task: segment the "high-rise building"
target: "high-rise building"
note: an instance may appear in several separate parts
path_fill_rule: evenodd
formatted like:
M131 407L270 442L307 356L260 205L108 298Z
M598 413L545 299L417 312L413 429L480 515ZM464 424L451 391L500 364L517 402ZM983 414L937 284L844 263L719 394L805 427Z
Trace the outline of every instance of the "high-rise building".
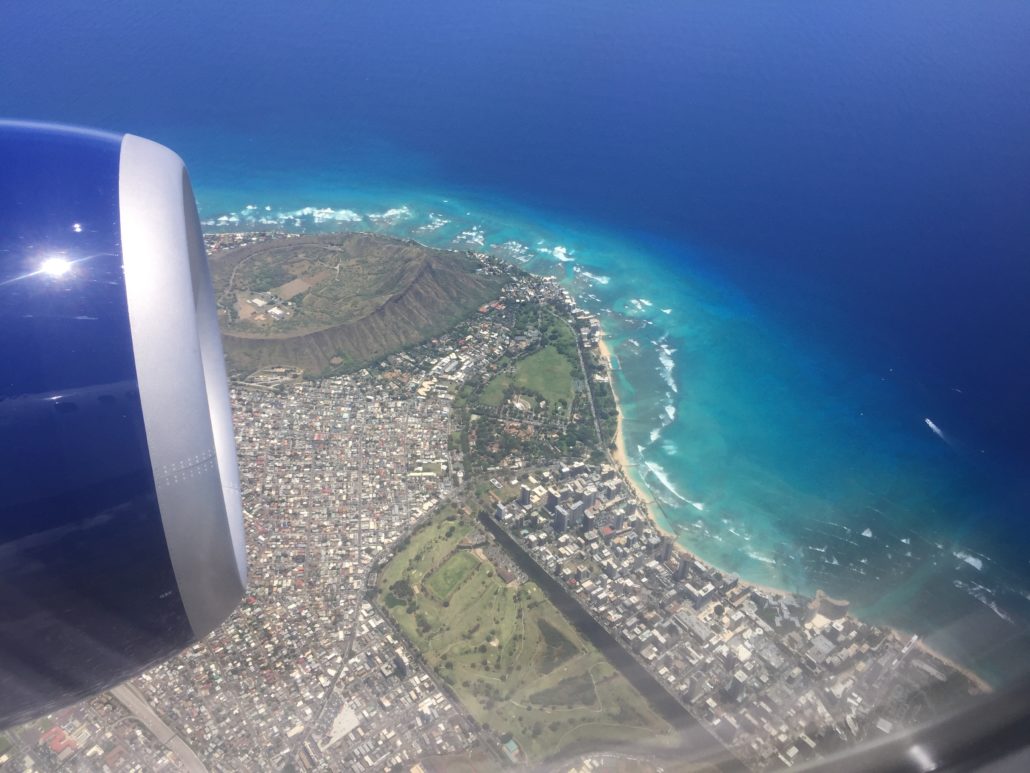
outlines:
M575 501L568 509L569 520L568 522L570 526L575 527L579 526L581 523L585 509L582 501Z
M582 527L584 531L587 531L596 528L597 524L597 516L592 512L588 512L583 515Z
M546 506L549 510L553 510L558 504L560 500L560 496L557 490L552 487L547 489L546 500Z
M672 557L673 543L673 538L667 535L662 538L661 545L659 551L659 558L662 562L666 562Z
M520 491L519 500L519 504L526 507L530 506L531 500L531 490L527 485L522 485Z
M589 485L583 490L582 500L587 508L591 506L596 502L598 492L595 486Z
M686 578L689 565L689 561L685 555L681 555L674 576L675 580L682 580Z

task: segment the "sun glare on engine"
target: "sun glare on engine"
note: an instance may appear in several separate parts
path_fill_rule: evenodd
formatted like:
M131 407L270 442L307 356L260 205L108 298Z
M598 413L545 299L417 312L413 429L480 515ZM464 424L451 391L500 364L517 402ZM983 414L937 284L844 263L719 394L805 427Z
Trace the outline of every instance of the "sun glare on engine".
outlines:
M70 271L72 267L72 262L67 259L60 257L47 257L41 264L39 270L40 273L56 278L62 277Z

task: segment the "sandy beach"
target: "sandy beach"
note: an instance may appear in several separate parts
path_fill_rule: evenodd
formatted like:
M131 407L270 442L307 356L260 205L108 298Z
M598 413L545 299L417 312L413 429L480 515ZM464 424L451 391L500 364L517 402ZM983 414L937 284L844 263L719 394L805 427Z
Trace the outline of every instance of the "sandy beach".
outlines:
M640 498L646 501L651 500L645 489L629 475L630 464L626 453L623 426L623 412L618 393L614 386L614 374L612 366L612 354L606 340L607 334L602 332L598 339L599 350L604 357L612 387L612 392L615 400L617 412L616 449L611 455L614 461L622 470L625 476L633 486Z
M919 639L915 645L918 650L947 665L963 675L978 687L982 692L989 693L994 691L994 688L981 677L973 671L957 663L953 660L942 654ZM903 639L910 638L910 635L907 635L900 631L892 629L894 633Z
M605 359L613 388L613 393L617 410L617 426L615 442L616 449L611 453L612 460L620 469L624 478L634 491L643 506L645 513L658 531L676 540L678 535L662 523L656 516L654 510L657 506L653 496L646 486L638 479L633 470L634 465L629 459L626 449L623 422L623 412L618 393L614 386L614 379L611 350L606 341L606 334L602 332L598 340L598 346ZM797 594L783 589L752 582L739 578L740 584L772 596L793 596ZM677 552L712 569L723 571L688 550L677 542L673 545Z
M676 539L677 535L662 524L652 510L657 506L651 493L636 476L626 450L623 412L615 382L612 364L612 352L606 341L607 334L603 332L598 340L598 345L606 363L617 410L617 426L615 442L615 450L611 452L611 458L620 469L624 478L636 493L644 508L646 515L660 532ZM915 648L960 673L976 686L981 692L992 692L993 688L979 675L929 646L921 638L915 642ZM799 595L783 589L747 581L740 577L740 584L769 596L782 597ZM718 571L724 571L696 556L677 542L673 545L678 553ZM891 627L892 634L903 642L910 640L912 634Z
M607 334L602 332L598 339L598 346L605 360L616 406L617 414L617 424L615 442L615 449L611 454L613 462L621 469L623 476L633 489L643 504L648 516L661 531L675 537L673 533L661 525L651 511L654 501L650 491L637 479L632 470L633 466L629 459L625 446L624 415L618 392L614 383L614 372L612 366L612 354L606 340Z

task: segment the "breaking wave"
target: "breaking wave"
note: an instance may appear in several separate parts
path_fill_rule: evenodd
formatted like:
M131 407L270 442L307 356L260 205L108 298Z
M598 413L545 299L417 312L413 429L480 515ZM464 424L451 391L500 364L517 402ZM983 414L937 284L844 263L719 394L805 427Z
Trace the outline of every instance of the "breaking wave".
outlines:
M583 277L602 285L608 285L612 281L610 277L602 275L596 275L584 270L578 273Z
M515 240L509 240L496 246L501 253L522 263L527 263L532 258L530 249L524 244Z
M991 592L986 588L975 583L968 584L958 580L954 580L953 585L957 588L964 591L970 596L975 599L988 608L1000 618L1010 623L1014 623L1013 618L1009 614L999 607L997 603L990 597Z
M483 247L485 240L485 235L481 226L473 226L468 229L458 234L454 239L454 243L478 247Z
M675 394L679 391L675 380L673 376L673 372L675 367L675 362L672 356L677 350L661 342L659 345L659 356L660 366L658 370L666 384Z
M337 222L359 222L363 219L361 215L353 210L345 209L335 210L327 207L321 208L306 207L287 214L288 217L300 218L305 217L310 217L314 223Z
M979 571L983 569L983 560L963 551L956 551L952 554L957 558L963 561Z
M254 226L278 226L291 225L299 228L306 224L320 225L326 223L358 223L364 220L362 215L352 209L308 206L293 210L273 213L270 205L261 208L253 204L248 204L239 212L230 212L203 221L203 225L227 227L239 225Z
M557 245L552 248L545 247L538 247L539 252L550 255L561 262L571 262L575 260L570 255L569 249L562 245Z
M777 563L775 559L753 551L746 551L746 555L754 560L771 565L775 565Z
M406 206L402 206L389 209L380 213L370 213L367 215L368 219L378 224L388 225L392 225L396 223L400 220L409 218L413 214L410 208Z
M417 233L430 233L435 231L450 223L451 221L435 213L430 213L429 217L430 219L429 223L422 225L415 229Z
M691 504L689 500L681 494L678 491L670 481L666 472L661 466L656 463L649 461L645 461L644 463L648 470L652 472L655 477L662 485L666 490L678 499L685 504Z

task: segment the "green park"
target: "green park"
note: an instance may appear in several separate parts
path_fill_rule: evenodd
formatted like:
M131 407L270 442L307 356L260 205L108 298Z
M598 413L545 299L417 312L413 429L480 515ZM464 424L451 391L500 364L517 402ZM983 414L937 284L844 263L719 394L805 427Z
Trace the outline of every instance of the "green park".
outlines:
M570 405L573 395L573 371L571 362L554 347L549 345L532 354L517 361L512 368L513 372L500 374L490 381L483 390L480 402L490 406L500 406L509 387L513 387L516 392L526 391L546 401L552 407L560 404L566 408Z
M513 737L530 761L614 743L650 740L669 733L669 726L651 710L645 700L593 645L573 628L533 582L506 581L487 555L490 540L469 518L448 507L410 536L381 574L378 594L389 615L476 720L500 735Z

